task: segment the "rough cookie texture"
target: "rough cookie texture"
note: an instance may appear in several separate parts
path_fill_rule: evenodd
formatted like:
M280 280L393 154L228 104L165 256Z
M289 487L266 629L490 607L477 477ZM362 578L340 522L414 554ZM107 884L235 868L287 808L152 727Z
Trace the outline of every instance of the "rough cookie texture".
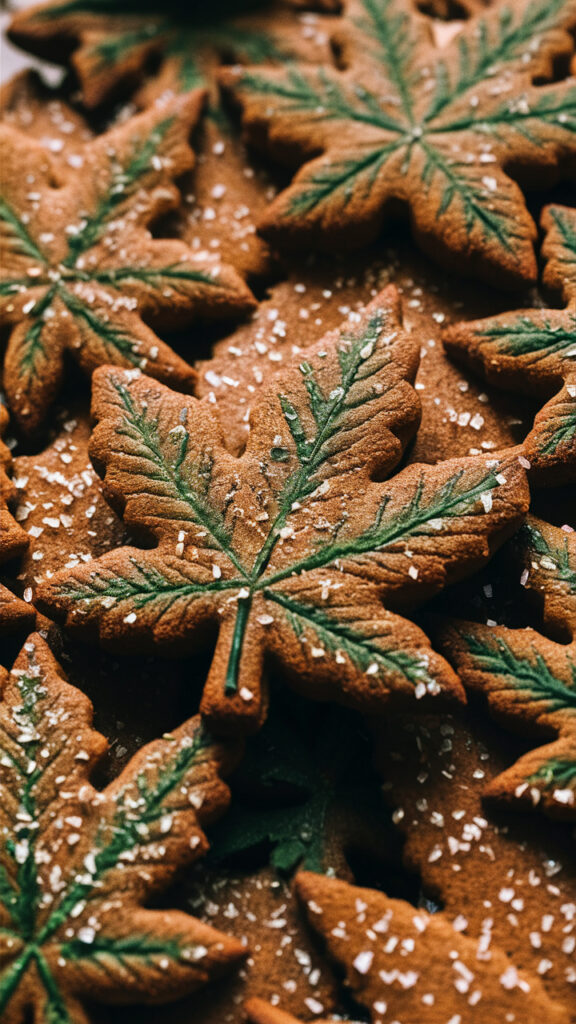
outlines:
M414 625L388 609L414 605L481 564L522 519L527 506L525 475L514 449L489 458L447 461L435 467L411 466L386 484L377 482L392 471L418 421L417 399L408 382L414 375L418 355L402 330L396 294L393 288L370 304L355 327L325 337L308 351L306 361L287 370L259 400L245 453L237 460L227 452L210 404L179 396L147 378L105 370L95 377L94 414L100 420L91 449L96 465L106 469L105 485L110 498L124 507L125 524L153 535L160 544L152 551L124 547L70 573L59 573L39 590L44 606L76 626L93 629L106 643L186 649L218 623L218 639L201 709L222 727L254 726L262 720L265 704L262 676L266 656L281 663L295 688L318 698L332 698L367 710L381 707L390 697L459 696L460 684Z
M179 193L172 181L194 162L187 136L201 111L202 93L196 92L158 105L86 144L78 167L60 179L44 146L7 126L2 126L4 179L0 216L3 228L0 297L4 317L13 328L5 357L4 382L9 404L20 424L28 430L38 426L59 388L64 369L64 353L69 350L87 373L104 362L139 367L188 391L194 385L195 373L144 321L167 328L189 322L193 316L219 316L245 313L254 303L249 291L237 274L204 251L195 253L181 241L153 239L147 225L179 202Z
M533 1024L546 1020L550 1024L569 1024L569 1014L547 996L539 979L518 971L504 952L495 948L485 957L479 956L477 944L459 934L441 913L431 915L403 901L391 899L381 892L351 886L347 883L302 872L296 879L298 894L305 903L310 921L324 939L329 952L344 970L347 983L355 999L369 1010L372 1024L383 1024L396 1018L404 1024L445 1024L449 1013L462 1024L484 1024L488 1021Z
M322 9L322 2L297 4L287 0L271 3L215 0L210 4L152 3L139 0L101 0L97 5L88 0L58 0L54 2L38 4L15 15L8 33L13 41L38 55L65 62L69 58L79 78L85 105L93 108L128 86L144 82L147 99L166 91L186 91L208 85L215 69L224 59L241 59L259 63L285 60L298 55L325 56L325 34L321 18L316 28L315 19L299 16L297 7ZM160 73L152 78L145 77L152 58L162 58Z
M525 442L526 452L537 482L558 483L576 480L576 211L562 206L547 206L542 216L542 225L546 233L542 251L546 263L542 281L554 292L560 293L568 304L566 309L524 309L488 319L457 324L446 331L444 342L448 351L482 372L491 383L504 388L513 388L545 398L556 392L554 396L537 415Z
M25 552L29 538L13 517L10 507L16 501L16 489L9 475L12 465L12 457L9 449L2 439L8 423L8 414L4 405L0 404L0 564ZM0 633L10 631L14 628L31 628L34 620L34 610L29 607L0 582Z
M554 735L554 741L524 755L509 769L490 783L486 793L504 800L538 806L549 815L576 820L576 587L576 536L531 518L521 534L522 581L543 601L545 623L557 632L560 625L570 638L570 644L553 642L531 628L515 629L454 621L441 633L441 647L455 666L465 685L486 695L489 708L497 719L528 735L547 739Z
M576 87L573 82L532 85L551 78L556 64L566 63L573 47L569 31L576 22L575 0L523 0L514 4L501 0L488 13L472 18L444 49L432 44L431 23L404 0L349 0L342 29L333 35L339 66L309 67L302 63L282 69L241 68L222 71L222 79L242 104L245 124L256 142L264 142L272 155L292 163L307 161L292 183L274 202L260 225L266 236L284 245L358 246L375 237L396 203L408 205L415 238L435 260L506 286L536 278L535 242L536 229L519 187L506 171L512 168L517 179L543 187L559 173L573 172Z
M81 1024L88 1021L83 1001L163 1001L194 990L243 957L242 944L178 911L144 909L143 903L169 882L177 870L204 853L208 845L200 827L223 811L228 793L218 773L229 768L237 753L232 745L215 744L197 718L138 752L111 786L99 793L89 782L89 775L108 747L105 739L91 728L92 706L82 693L65 682L51 652L39 635L30 636L4 688L0 711L3 775L0 820L0 1011L4 1024L19 1024L30 1012L36 1024Z

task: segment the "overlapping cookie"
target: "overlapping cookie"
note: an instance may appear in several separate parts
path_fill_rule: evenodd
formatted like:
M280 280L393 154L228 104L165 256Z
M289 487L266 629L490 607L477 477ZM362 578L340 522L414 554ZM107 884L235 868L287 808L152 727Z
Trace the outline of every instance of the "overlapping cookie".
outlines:
M449 352L467 361L486 376L490 383L547 398L555 392L554 396L537 415L525 442L526 452L536 481L558 483L576 479L576 210L558 206L547 206L542 216L542 225L546 233L542 251L546 262L542 282L552 290L562 295L567 303L567 309L525 309L482 320L458 324L446 331L444 342Z
M537 1022L543 1019L552 1024L569 1024L570 1014L546 995L540 979L518 970L502 950L493 947L488 956L479 955L477 944L461 935L441 913L431 915L405 902L389 898L383 893L303 872L295 880L299 896L304 901L310 922L326 942L327 949L345 972L346 981L355 999L369 1010L371 1024L382 1024L395 1019L407 1024L441 1024L450 1020L466 1024L486 1024L487 1020ZM282 1018L262 1017L261 1007L256 1005L255 1024L284 1024Z
M438 49L432 42L431 23L406 0L349 0L342 26L333 36L339 66L233 69L222 72L223 81L241 103L247 129L274 157L303 166L290 186L273 202L260 227L267 237L282 245L348 247L373 239L400 203L409 207L414 237L435 261L504 286L534 281L536 228L516 180L543 187L562 174L573 175L576 87L572 81L549 84L556 68L566 66L574 45L569 32L576 22L574 0L526 0L514 4L501 0L487 13L471 19L447 46Z
M525 474L516 451L429 466L411 466L386 484L378 482L391 473L419 419L418 401L409 383L417 366L417 351L402 329L395 290L389 290L367 307L358 324L327 336L306 352L307 360L278 377L255 409L246 452L237 460L227 451L210 403L175 394L146 376L105 369L94 376L94 413L99 422L92 444L92 458L104 470L107 495L123 508L126 525L156 539L155 549L121 548L84 567L58 574L39 590L44 606L78 628L98 633L105 643L181 651L195 646L208 630L218 630L217 644L202 703L203 712L222 727L257 726L265 713L263 673L270 658L281 663L295 687L317 698L332 698L367 710L381 708L391 697L460 696L460 684L430 647L423 632L395 612L423 600L484 562L501 541L519 525L527 508Z
M164 328L189 322L192 317L243 314L253 307L252 295L235 271L204 251L196 253L177 239L153 239L147 225L180 201L173 180L194 162L187 138L202 109L202 94L197 92L168 100L86 144L76 168L60 177L45 147L7 126L1 129L4 142L4 175L1 213L3 228L1 299L4 317L13 327L5 358L4 385L10 407L20 424L29 431L39 425L58 390L64 370L64 352L70 352L87 373L103 363L140 367L188 391L195 381L194 370L149 328L148 321Z
M298 9L333 11L335 4L323 0L299 3L287 0L265 3L254 0L215 0L208 8L202 4L183 5L176 0L160 3L154 0L100 0L96 4L90 0L57 0L38 4L15 15L9 30L11 40L37 55L64 62L69 59L79 79L84 103L89 107L95 107L129 86L143 85L146 97L157 96L164 91L186 91L210 84L213 70L225 58L245 59L256 63L281 61L296 56L325 56L326 32L321 18L299 17ZM160 59L160 74L151 78L145 74Z
M571 639L570 644L554 642L533 629L511 629L503 626L454 621L442 631L441 646L458 671L465 685L486 695L489 709L499 721L531 736L552 741L526 754L490 784L486 793L501 799L540 807L545 814L576 820L576 648L574 643L576 586L576 546L574 534L530 519L522 533L521 564L522 583L543 599L544 621L557 632L560 624Z
M230 769L238 752L232 743L215 743L196 717L172 733L140 750L113 783L99 793L88 778L107 748L106 739L92 729L92 706L80 691L68 685L45 642L36 633L27 640L9 679L4 681L0 713L2 732L2 783L0 853L1 886L0 891L0 1013L5 1024L19 1024L30 1012L38 1024L81 1024L89 1020L84 1007L87 1000L111 1002L162 1002L196 989L244 956L242 944L177 910L148 910L142 905L169 882L177 871L204 853L208 844L200 827L224 811L228 793L219 773Z

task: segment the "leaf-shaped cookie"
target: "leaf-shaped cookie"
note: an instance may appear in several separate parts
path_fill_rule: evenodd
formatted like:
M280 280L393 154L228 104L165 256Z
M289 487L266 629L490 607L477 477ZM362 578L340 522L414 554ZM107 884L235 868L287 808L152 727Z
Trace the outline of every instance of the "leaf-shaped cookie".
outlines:
M59 573L40 588L44 606L76 625L97 631L106 643L121 647L158 645L174 652L197 645L216 629L219 635L201 709L221 726L244 721L254 727L263 717L262 678L266 662L273 658L290 674L295 688L316 698L333 699L365 709L381 708L392 695L408 697L461 692L456 677L431 649L422 631L393 611L417 603L483 563L497 544L520 523L527 506L525 476L515 451L430 466L410 466L389 483L380 482L392 471L418 421L418 403L411 385L417 362L416 344L402 328L396 290L392 287L371 303L354 326L328 335L306 351L306 360L279 375L255 405L246 450L239 459L229 454L211 404L178 395L144 376L107 369L95 374L93 408L98 423L91 446L93 460L106 471L105 487L110 498L123 507L126 525L152 536L158 544L152 550L124 547L70 572Z
M8 414L4 405L0 404L0 564L24 552L28 545L28 537L13 517L9 506L15 501L16 491L9 474L12 464L12 457L9 449L2 439L8 423ZM33 624L35 615L34 609L18 598L6 587L0 583L0 633L22 627L30 628Z
M457 932L442 913L431 915L401 900L391 899L381 892L356 887L340 881L302 872L296 879L297 893L305 903L310 922L326 942L327 951L345 972L345 979L355 999L369 1010L371 1024L387 1024L393 1020L407 1024L482 1024L489 1022L521 1021L525 1024L569 1024L570 1013L548 997L539 978L517 970L503 950L493 947L482 956L477 943Z
M58 178L47 149L6 125L0 129L3 152L3 176L0 206L1 241L0 308L12 329L5 358L4 381L8 402L20 424L28 430L37 426L57 392L64 369L64 353L69 350L87 373L104 363L146 368L149 373L189 391L195 379L194 371L147 324L169 327L188 322L194 316L244 313L253 303L249 290L236 273L205 252L196 253L179 240L152 238L147 224L178 203L179 194L172 181L194 162L187 138L201 110L202 94L198 93L172 98L87 143L75 169L70 169L63 181Z
M575 157L576 85L572 82L534 86L532 82L549 79L556 61L566 57L573 47L568 31L576 22L575 0L499 0L489 12L471 19L444 49L432 45L430 22L404 0L349 0L343 29L333 38L342 69L296 65L281 69L235 69L223 71L223 79L242 103L246 125L256 141L264 139L272 155L294 162L309 161L271 206L261 226L267 237L284 244L359 245L378 234L388 212L402 202L409 207L415 237L427 252L453 269L486 276L498 285L516 285L537 276L533 246L537 232L519 187L507 171L521 180L549 181Z
M203 853L208 845L200 826L221 812L227 803L227 789L218 775L235 760L234 746L215 743L195 717L174 732L138 751L117 779L101 793L89 783L89 774L108 747L105 739L91 728L92 707L85 695L67 684L43 639L33 634L25 645L4 688L0 711L2 782L0 821L0 1014L3 1024L20 1024L30 1016L36 1024L81 1024L89 1020L83 1008L84 999L109 1002L162 1002L194 990L243 956L241 944L179 911L144 909L147 898L169 883L175 872Z
M555 739L521 757L514 765L491 782L486 795L541 807L544 813L576 820L576 536L531 518L519 535L518 543L521 547L522 582L543 600L544 622L557 633L570 634L571 643L563 644L549 640L533 629L517 629L453 621L440 633L441 647L454 665L465 685L486 695L489 708L496 718L512 728L543 740Z
M576 479L576 210L558 206L548 206L543 212L542 223L546 236L542 251L546 264L542 281L554 291L561 293L568 306L564 309L525 309L481 320L460 323L446 330L444 343L450 353L465 360L485 375L490 383L547 398L557 392L538 414L525 443L526 453L537 479L543 482L561 482Z
M292 2L264 3L259 0L230 1L214 0L210 5L138 0L51 0L16 13L9 30L10 39L33 53L64 62L69 56L79 79L85 104L94 108L120 89L142 79L152 57L162 56L161 74L151 84L156 95L167 89L184 91L209 85L212 67L229 56L258 63L278 60L302 51L307 41ZM321 6L313 1L305 6L312 8Z

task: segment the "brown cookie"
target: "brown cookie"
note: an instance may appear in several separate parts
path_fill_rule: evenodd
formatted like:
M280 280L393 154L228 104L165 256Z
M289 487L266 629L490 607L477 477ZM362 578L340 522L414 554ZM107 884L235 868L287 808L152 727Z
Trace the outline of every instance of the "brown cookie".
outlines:
M16 489L10 475L12 467L12 454L2 439L8 423L8 414L4 405L0 404L0 564L22 554L27 549L28 539L24 531L14 518L10 509L16 501ZM0 582L0 633L9 632L16 628L33 628L35 614L34 609L18 598Z
M347 318L352 327L368 301L391 281L397 286L403 299L404 325L417 338L421 357L415 384L422 407L422 420L407 454L408 461L433 463L459 455L466 457L512 446L524 437L531 421L531 410L479 380L476 374L450 360L442 346L441 325L460 316L463 306L478 315L502 307L502 297L496 292L448 280L445 275L433 268L410 245L401 244L392 249L375 249L346 258L316 258L301 266L287 265L288 277L271 287L250 321L214 345L210 358L196 365L199 375L195 393L217 404L228 448L241 453L248 437L250 412L262 388L290 362L304 357L306 348Z
M405 716L373 723L375 760L397 827L405 837L404 864L412 879L410 898L419 906L441 910L454 929L473 942L481 955L489 955L493 947L505 950L516 966L540 978L550 998L569 1008L573 1007L576 976L574 953L576 946L576 871L573 836L566 826L548 821L544 824L535 815L511 814L512 809L485 800L485 794L522 746L513 737L496 728L475 703L466 715L422 716L419 720ZM381 885L388 891L388 877L383 873Z
M530 736L553 741L526 754L489 785L487 794L511 802L520 801L529 806L537 806L551 816L576 820L576 550L575 535L531 519L518 542L521 554L521 582L544 599L544 621L570 637L570 643L556 643L530 628L512 629L502 626L453 621L441 631L440 645L456 668L465 685L486 695L490 711L498 721Z
M93 108L132 86L144 83L142 100L146 102L168 90L180 92L209 85L215 69L225 60L232 58L259 62L276 62L299 56L325 56L327 49L326 33L322 23L329 19L309 12L316 10L331 12L336 5L322 0L301 3L283 0L258 6L258 2L236 3L237 15L230 3L214 0L213 5L183 5L176 2L158 5L136 3L132 0L118 0L100 10L89 0L57 0L34 5L16 14L8 31L12 41L37 55L64 63L69 59L79 79L84 103ZM161 61L160 74L149 79L146 74L154 60Z
M20 561L18 578L20 585L33 591L39 583L64 566L72 567L87 562L126 541L126 533L121 522L103 497L100 481L90 461L88 447L91 429L89 415L78 407L74 412L62 414L58 421L59 430L47 448L37 455L21 455L14 460L14 477L17 490L16 518L28 537L29 546Z
M357 247L376 237L385 222L401 205L409 208L414 236L427 253L450 268L511 287L536 278L535 242L536 229L518 185L508 172L528 185L536 181L539 188L574 172L576 87L572 81L534 86L533 82L549 82L556 66L566 64L574 46L569 32L576 22L574 0L522 0L513 4L502 0L486 13L471 18L443 49L433 44L430 20L417 13L409 0L349 0L341 28L333 35L338 67L240 68L222 71L222 80L239 100L250 137L290 165L304 164L289 187L276 198L260 225L265 236L282 246Z
M547 996L539 978L518 970L502 949L492 948L488 956L479 956L477 944L462 936L441 913L429 914L404 901L393 899L378 891L355 887L340 881L302 872L296 879L298 895L304 901L310 922L324 939L329 953L345 972L345 979L355 999L369 1010L372 1024L401 1020L403 1024L465 1024L513 1021L535 1024L545 1020L551 1024L570 1024L570 1013Z
M544 209L541 223L547 234L542 249L545 262L543 281L551 290L562 295L567 304L565 309L524 309L483 320L457 324L446 332L444 342L448 352L464 360L484 374L490 383L547 399L554 396L538 414L525 442L526 454L532 469L531 475L536 483L562 483L576 478L576 210L558 206L550 206Z
M218 629L218 639L201 709L222 728L257 727L265 712L264 667L279 661L295 688L318 699L334 699L367 710L381 708L388 700L461 695L457 679L435 655L421 630L394 612L418 603L483 563L497 546L521 522L527 506L526 478L514 449L492 457L448 461L437 466L410 466L386 484L376 482L392 472L418 422L418 403L411 385L418 353L403 331L395 289L389 289L368 306L357 324L327 336L306 352L307 359L276 379L254 410L248 446L239 460L229 455L210 404L176 394L144 376L107 369L95 376L94 413L99 422L92 444L92 457L104 471L108 496L124 509L125 524L157 540L155 549L121 548L86 566L58 574L39 589L45 608L117 647L157 645L174 653L197 644L207 629Z
M179 203L179 193L172 182L194 161L187 137L201 110L202 98L198 92L168 100L85 144L80 166L60 177L44 146L5 125L1 130L4 138L2 308L12 329L5 360L4 383L10 408L27 431L38 426L58 390L64 369L64 353L68 350L88 373L102 363L142 367L187 391L194 385L195 371L149 328L148 322L165 329L189 322L195 316L219 316L245 313L254 304L249 291L237 274L204 251L196 253L179 240L151 238L148 223Z
M38 1024L59 1020L83 1024L89 1020L84 1005L87 999L99 1002L166 1001L200 987L223 970L236 964L245 952L242 944L178 911L144 909L151 894L167 886L177 870L197 859L208 847L201 827L223 811L228 792L219 774L229 768L237 753L232 745L215 744L196 717L173 732L141 749L105 791L94 790L88 777L108 747L105 739L91 728L92 705L80 691L68 685L45 642L36 634L28 639L8 681L4 683L0 715L2 722L2 840L0 847L3 877L0 899L0 1007L4 1024L19 1024L31 1012Z

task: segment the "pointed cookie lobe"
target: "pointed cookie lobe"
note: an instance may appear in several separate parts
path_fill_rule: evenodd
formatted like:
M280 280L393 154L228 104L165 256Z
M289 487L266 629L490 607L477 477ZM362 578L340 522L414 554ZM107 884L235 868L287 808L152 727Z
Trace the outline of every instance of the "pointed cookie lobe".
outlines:
M30 636L9 678L4 681L0 713L2 768L0 812L0 1014L3 1024L19 1024L30 1012L36 1024L84 1024L89 1020L83 1002L163 1002L194 990L243 956L240 944L180 911L144 909L153 894L166 887L178 869L195 860L208 847L200 825L220 814L227 803L227 790L219 775L233 765L237 753L231 744L214 743L197 718L137 752L117 779L102 792L94 789L88 776L107 749L107 741L91 727L92 708L86 696L66 683L45 642L37 635Z
M451 922L441 912L431 915L402 900L391 899L381 892L356 887L337 880L301 872L296 881L297 892L305 907L311 924L326 943L327 952L345 973L345 979L354 999L368 1010L372 1024L386 1024L394 1019L406 1024L444 1024L452 1019L464 1024L484 1024L488 1021L509 1019L535 1024L545 1020L551 1024L569 1024L569 1013L548 997L539 978L518 970L502 950L492 947L488 957L479 956L478 943L455 931Z
M488 278L498 285L511 286L536 279L534 247L537 232L518 184L508 174L513 166L515 177L549 180L570 169L576 125L576 87L572 81L549 84L556 62L566 58L574 48L569 32L576 22L575 0L503 0L470 20L443 49L433 45L430 21L401 0L350 0L334 40L339 67L294 64L282 69L255 68L224 70L222 80L240 102L248 132L276 157L301 167L290 186L276 198L262 221L262 231L272 239L286 245L360 245L375 237L398 202L408 207L415 237L426 251L452 268Z
M22 554L28 546L28 536L10 512L16 496L16 490L10 476L12 465L12 457L9 449L2 439L8 424L8 414L4 405L0 404L0 564ZM21 628L28 629L34 627L35 609L16 596L0 582L0 634Z
M172 97L86 143L75 156L74 166L63 174L43 145L5 124L2 128L4 178L0 200L1 244L0 307L11 330L5 358L4 384L9 405L21 425L28 431L38 426L58 392L64 371L65 353L69 351L88 375L101 364L137 367L188 392L196 381L193 369L157 336L153 327L172 328L189 322L194 317L244 314L254 302L240 276L206 252L194 252L180 240L152 238L147 225L178 204L179 195L173 181L194 163L188 137L202 110L202 93L196 92L186 96Z
M514 450L486 459L453 460L436 466L412 466L386 482L418 422L418 403L411 385L418 355L401 322L394 288L369 305L357 324L327 336L306 351L306 361L281 373L255 406L246 450L239 459L228 454L210 403L180 396L145 377L105 369L95 377L94 412L98 421L91 454L104 475L107 494L122 509L127 526L157 542L151 550L124 547L70 572L59 573L42 587L43 606L115 646L159 644L173 653L192 648L216 628L219 634L201 708L220 726L259 722L264 712L263 674L269 662L279 663L296 688L319 699L330 698L368 710L378 708L390 698L418 698L442 692L453 698L461 693L457 678L431 649L424 633L395 610L416 604L481 564L522 518L528 502L524 474Z

